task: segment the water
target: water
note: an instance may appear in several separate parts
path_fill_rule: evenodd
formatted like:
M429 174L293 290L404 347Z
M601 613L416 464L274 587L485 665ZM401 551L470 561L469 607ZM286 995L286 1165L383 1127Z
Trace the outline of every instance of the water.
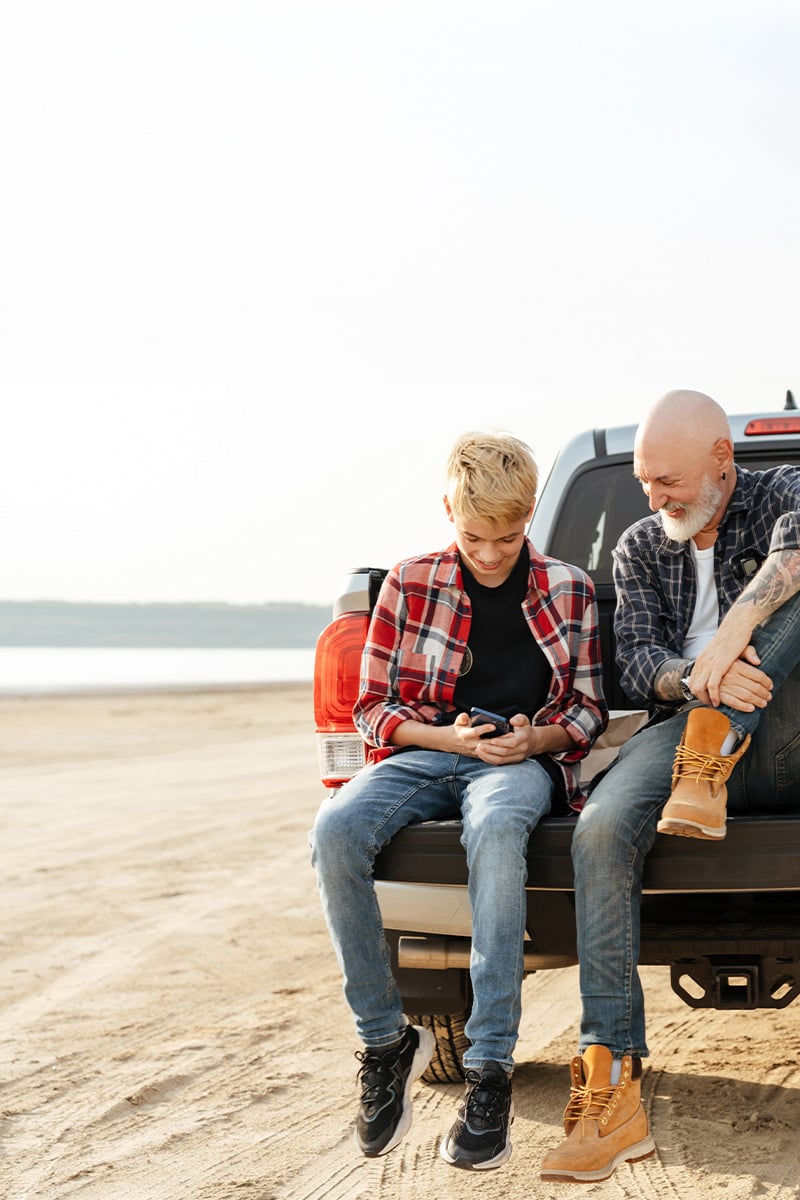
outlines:
M314 649L247 649L92 647L48 647L0 646L0 693L37 693L128 688L193 687L309 681L313 679Z

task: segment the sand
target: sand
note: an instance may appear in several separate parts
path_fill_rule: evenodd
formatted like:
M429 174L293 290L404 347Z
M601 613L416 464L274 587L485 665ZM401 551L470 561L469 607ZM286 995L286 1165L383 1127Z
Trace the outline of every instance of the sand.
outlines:
M526 980L515 1086L514 1153L504 1169L482 1175L453 1170L437 1158L438 1140L450 1124L462 1090L454 1085L416 1087L414 1124L404 1143L383 1160L365 1160L352 1146L357 1046L309 866L306 835L322 793L317 774L310 685L258 689L0 699L0 830L3 858L0 1000L0 1196L15 1200L353 1200L421 1200L496 1194L511 1198L584 1196L686 1198L800 1197L800 1007L742 1013L693 1012L672 995L664 968L645 970L651 1052L643 1090L658 1147L656 1158L618 1171L612 1181L583 1188L538 1182L543 1151L558 1138L579 1014L576 970L543 973Z

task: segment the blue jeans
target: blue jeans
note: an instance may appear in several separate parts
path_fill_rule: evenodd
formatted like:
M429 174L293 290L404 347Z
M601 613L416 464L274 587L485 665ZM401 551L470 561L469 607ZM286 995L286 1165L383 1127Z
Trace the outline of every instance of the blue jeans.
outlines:
M424 821L461 818L468 867L472 923L471 979L475 1001L465 1030L471 1045L464 1058L464 1067L479 1069L491 1058L511 1071L521 1012L527 843L531 832L550 809L553 783L546 770L534 758L502 768L460 755L424 750L405 750L365 769L322 802L309 840L324 913L343 975L345 995L355 1017L358 1034L367 1047L378 1048L395 1042L405 1023L400 997L394 980L373 882L373 864L378 853L402 827Z
M644 999L638 972L640 941L640 906L644 861L655 841L657 820L670 793L673 758L688 716L686 708L658 724L645 727L623 747L614 765L595 787L578 820L572 841L582 1004L580 1051L593 1044L603 1044L615 1055L647 1055ZM794 597L753 633L752 640L776 689L767 708L748 713L720 706L736 730L752 733L751 746L735 767L728 783L728 811L758 810L785 811L797 807L800 790L800 671L794 670L800 658L800 597Z

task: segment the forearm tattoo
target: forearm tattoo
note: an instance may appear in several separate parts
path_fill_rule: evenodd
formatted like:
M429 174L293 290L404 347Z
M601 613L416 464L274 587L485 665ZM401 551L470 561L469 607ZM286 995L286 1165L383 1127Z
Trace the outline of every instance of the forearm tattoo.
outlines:
M656 699L666 701L684 700L680 685L680 680L690 668L692 660L686 659L670 659L662 665L657 672L653 684L653 689Z
M764 562L761 568L736 601L736 605L750 604L754 606L759 614L759 624L765 620L778 609L800 589L800 548L772 552Z

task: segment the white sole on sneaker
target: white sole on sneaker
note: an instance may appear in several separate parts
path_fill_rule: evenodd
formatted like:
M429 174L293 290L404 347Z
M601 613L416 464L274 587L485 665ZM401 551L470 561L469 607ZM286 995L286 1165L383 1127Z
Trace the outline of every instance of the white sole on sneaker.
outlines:
M440 1144L440 1157L450 1165L469 1170L484 1170L495 1169L501 1166L512 1156L512 1144L510 1134L510 1127L513 1123L514 1117L514 1108L512 1100L509 1112L509 1131L505 1146L493 1159L483 1162L473 1162L455 1157L450 1154L447 1147L448 1135L443 1138Z
M373 1154L367 1154L358 1141L358 1132L354 1130L354 1138L359 1151L367 1157L379 1157L388 1153L398 1145L411 1127L413 1116L413 1108L410 1094L413 1085L425 1071L433 1055L436 1044L434 1034L429 1030L421 1026L412 1026L418 1033L419 1043L413 1059L404 1090L402 1114L391 1140L381 1150Z
M469 1170L484 1170L495 1169L501 1166L512 1156L512 1144L509 1136L503 1150L492 1159L484 1162L471 1162L465 1159L459 1159L451 1156L447 1149L447 1139L445 1136L440 1145L440 1157L450 1165Z

